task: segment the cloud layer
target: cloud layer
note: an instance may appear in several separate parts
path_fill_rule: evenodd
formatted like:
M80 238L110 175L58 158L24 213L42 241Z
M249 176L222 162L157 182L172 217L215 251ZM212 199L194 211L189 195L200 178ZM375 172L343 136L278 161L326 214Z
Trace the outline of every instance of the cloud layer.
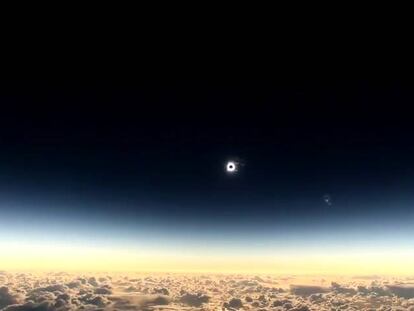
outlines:
M176 274L132 275L76 275L64 273L30 274L0 272L0 311L60 311L83 310L208 310L285 310L296 311L319 310L414 310L414 285L410 279L352 278L329 281L322 278L315 278L306 282L297 277L252 276L232 275L180 275Z

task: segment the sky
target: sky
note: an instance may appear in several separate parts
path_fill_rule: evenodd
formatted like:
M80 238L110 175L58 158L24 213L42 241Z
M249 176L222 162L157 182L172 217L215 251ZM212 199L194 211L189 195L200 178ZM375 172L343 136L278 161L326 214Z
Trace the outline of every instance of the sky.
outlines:
M134 270L292 273L411 274L409 262L413 259L414 174L412 137L413 127L409 108L414 96L411 86L399 81L171 81L137 81L124 82L104 81L15 81L3 83L0 88L0 223L0 269ZM224 168L228 160L242 163L236 173L228 174Z

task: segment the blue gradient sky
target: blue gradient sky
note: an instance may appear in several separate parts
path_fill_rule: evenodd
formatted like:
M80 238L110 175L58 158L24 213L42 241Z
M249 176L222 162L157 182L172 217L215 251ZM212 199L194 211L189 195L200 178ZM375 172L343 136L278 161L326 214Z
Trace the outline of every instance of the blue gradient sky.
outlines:
M414 146L411 142L414 129L409 115L401 108L414 97L408 86L393 82L382 87L365 83L348 82L319 84L305 83L294 85L248 82L238 85L212 86L201 83L185 84L140 84L124 87L105 84L92 86L66 85L31 85L13 86L0 90L0 100L6 108L0 117L0 242L18 244L70 245L110 249L136 249L155 253L188 255L206 253L221 256L272 256L292 254L342 254L372 251L391 253L410 251L414 215ZM244 164L235 175L225 174L224 165L230 159L240 159ZM323 200L327 194L331 199L331 206Z

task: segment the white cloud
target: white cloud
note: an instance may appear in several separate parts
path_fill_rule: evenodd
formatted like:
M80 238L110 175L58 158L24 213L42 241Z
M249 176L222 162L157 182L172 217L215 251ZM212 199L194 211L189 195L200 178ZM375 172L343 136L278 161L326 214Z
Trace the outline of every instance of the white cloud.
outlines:
M155 274L151 276L145 275L130 277L119 275L72 275L64 273L45 274L41 275L2 273L0 280L0 311L73 311L77 310L94 311L112 311L133 310L140 311L202 308L206 310L215 310L223 308L230 310L284 310L297 311L320 310L414 310L414 286L405 279L378 280L356 279L341 279L341 282L333 282L330 287L320 285L329 283L313 280L313 284L301 284L298 278L259 277L238 275L214 275L208 276Z

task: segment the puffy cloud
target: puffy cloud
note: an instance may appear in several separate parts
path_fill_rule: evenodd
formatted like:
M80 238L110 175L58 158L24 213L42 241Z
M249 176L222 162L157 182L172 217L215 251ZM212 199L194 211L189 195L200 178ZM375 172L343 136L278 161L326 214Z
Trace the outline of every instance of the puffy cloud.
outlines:
M291 304L291 301L287 299L284 299L280 300L274 300L273 303L273 307L280 307L285 305L286 304Z
M105 287L96 288L94 291L95 294L105 295L109 295L112 294L112 290L108 287L107 287L103 286Z
M123 290L126 292L137 292L140 290L136 287L134 286L130 286L126 288Z
M389 296L391 294L389 290L387 288L380 286L370 286L368 289L368 293L377 296Z
M324 286L331 281L313 277L303 282L300 277L290 278L280 278L271 276L217 275L202 276L190 275L162 274L129 276L92 274L78 275L63 273L44 274L40 275L4 273L0 275L0 311L26 311L30 310L45 311L112 311L133 310L140 311L192 309L218 310L224 307L228 310L248 310L252 311L271 310L277 311L340 310L414 310L414 286L405 278L380 279L372 280L349 278L337 278L340 282L332 282L330 287ZM305 285L292 285L292 281L296 283Z
M143 300L143 305L147 305L145 306L152 305L167 305L171 302L170 301L169 297L163 296L159 295L161 296L155 296L151 298L147 298Z
M155 288L153 291L154 294L160 294L168 296L169 294L169 293L168 289L164 288Z
M241 299L237 298L232 298L228 303L224 303L224 307L228 309L232 308L233 309L238 309L243 307L243 303L242 303Z
M388 288L391 293L396 295L397 296L409 299L412 298L414 298L414 286L412 285L387 285L386 287Z
M49 292L57 292L55 291L61 292L65 292L67 288L65 285L59 284L54 284L56 285L52 285L44 287L37 288L33 291L40 292L38 291Z
M29 302L22 305L12 305L1 310L4 311L56 311L57 309L49 302L45 302L38 304L31 302Z
M8 287L2 286L4 287L0 287L0 310L6 306L18 303L18 301L17 296L12 294L9 290Z
M344 287L338 283L334 282L332 282L331 286L334 292L344 294L351 295L355 295L357 291L353 288Z
M304 285L290 285L290 290L292 294L302 296L307 296L318 293L324 293L329 291L329 289L321 287L322 286Z
M72 289L75 288L79 288L81 286L81 282L79 281L73 281L71 282L66 284L67 287Z
M110 303L109 302L108 299L102 296L91 294L87 294L78 298L79 301L85 304L94 305L94 306L103 307Z
M199 294L192 294L186 293L182 297L181 296L179 301L190 306L198 307L205 303L209 302L210 297L205 295Z
M144 296L139 297L133 296L111 297L113 310L146 310L153 307L158 306L169 305L170 301L169 297L165 296L157 295L148 295Z

